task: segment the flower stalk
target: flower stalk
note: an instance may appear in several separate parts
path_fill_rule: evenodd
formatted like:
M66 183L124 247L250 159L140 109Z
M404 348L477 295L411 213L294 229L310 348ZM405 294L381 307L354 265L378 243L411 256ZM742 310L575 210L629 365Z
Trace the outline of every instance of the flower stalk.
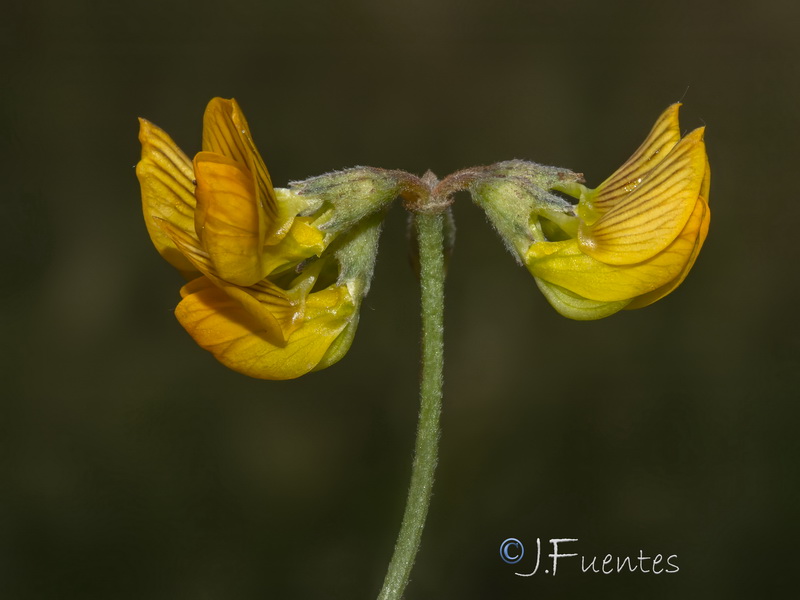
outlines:
M378 598L382 600L400 600L406 587L419 546L431 498L434 474L438 459L443 372L443 325L445 268L444 263L444 229L445 215L441 213L429 214L418 212L413 215L419 248L421 296L422 333L422 367L419 420L410 487L400 531L384 583Z

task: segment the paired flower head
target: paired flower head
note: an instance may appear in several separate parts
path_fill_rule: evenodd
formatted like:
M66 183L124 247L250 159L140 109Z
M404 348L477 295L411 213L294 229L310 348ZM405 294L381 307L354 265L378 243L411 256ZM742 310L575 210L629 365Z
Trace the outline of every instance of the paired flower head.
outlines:
M204 115L202 149L191 161L162 129L140 118L141 159L136 168L141 187L144 217L151 239L162 256L191 280L182 289L176 316L195 341L231 369L255 377L267 379L289 379L333 364L347 352L357 324L359 305L368 288L377 244L379 220L367 217L345 232L325 226L328 219L322 199L273 187L267 169L254 144L246 120L235 100L212 99ZM342 269L340 256L354 254L354 247L362 259Z
M274 188L237 102L216 97L209 104L204 115L202 149L191 161L163 130L140 118L141 160L137 166L147 229L158 252L190 280L182 289L175 315L195 341L231 369L261 379L290 379L335 363L348 351L358 322L358 310L372 276L383 209L397 197L404 197L410 210L439 212L446 209L454 192L467 187L514 254L525 264L549 302L565 317L582 320L603 318L620 310L643 307L667 295L681 283L693 265L707 235L710 216L708 205L710 174L701 127L680 138L677 103L663 113L640 148L614 174L593 190L585 187L579 174L522 161L510 161L458 172L440 182L430 173L421 179L404 172L358 167L293 183L290 189Z
M616 172L594 190L579 184L579 175L562 170L525 163L505 163L507 173L500 179L477 181L472 192L501 234L535 278L538 286L552 305L565 317L582 320L602 318L624 308L631 309L646 306L667 295L682 282L693 265L707 235L710 217L708 204L710 172L703 139L703 128L698 128L681 139L678 119L679 104L673 104L662 114L642 145ZM520 198L525 198L523 213L510 219L506 204L520 205ZM577 207L566 203L548 190L560 191L578 198Z

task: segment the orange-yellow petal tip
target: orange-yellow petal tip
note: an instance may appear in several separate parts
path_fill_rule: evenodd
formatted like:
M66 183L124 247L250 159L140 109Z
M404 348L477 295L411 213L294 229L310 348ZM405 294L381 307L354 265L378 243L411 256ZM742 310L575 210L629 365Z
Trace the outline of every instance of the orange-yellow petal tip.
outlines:
M160 218L182 231L193 232L195 203L194 192L194 176L192 163L167 133L146 119L139 118L140 127L139 138L142 146L141 159L136 167L136 174L140 183L143 213L148 231L155 247L166 260L183 272L192 272L192 265L180 253L176 247L158 224Z
M296 378L324 365L328 351L354 317L347 292L328 294L324 291L310 295L307 315L302 325L295 330L283 344L276 344L264 335L263 327L237 302L221 290L199 284L194 293L187 293L174 312L178 320L199 345L213 354L217 360L232 370L255 378L279 380ZM336 305L330 306L332 300Z

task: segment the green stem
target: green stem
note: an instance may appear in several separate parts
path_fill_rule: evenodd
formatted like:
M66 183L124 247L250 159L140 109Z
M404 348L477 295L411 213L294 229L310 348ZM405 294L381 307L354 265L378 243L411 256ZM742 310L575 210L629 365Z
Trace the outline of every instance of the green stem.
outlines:
M440 214L418 214L414 215L419 247L421 292L422 332L422 370L420 396L421 404L410 488L400 531L379 600L400 600L407 584L418 551L431 496L435 470L438 458L439 425L442 394L443 348L444 275L443 230L444 216Z

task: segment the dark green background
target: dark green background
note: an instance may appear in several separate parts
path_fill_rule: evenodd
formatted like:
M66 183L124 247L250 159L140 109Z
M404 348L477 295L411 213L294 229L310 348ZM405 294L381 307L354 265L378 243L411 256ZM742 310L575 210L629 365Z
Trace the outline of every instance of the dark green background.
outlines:
M800 14L796 1L656 2L387 0L310 3L254 0L126 3L31 0L5 3L0 28L0 135L2 398L0 405L0 597L4 599L369 598L377 594L394 541L408 480L416 416L418 353L416 281L407 263L404 213L395 206L386 223L376 275L352 351L337 367L291 382L258 382L226 370L196 346L172 317L181 278L153 251L143 225L134 165L138 159L137 115L165 128L190 155L198 149L204 104L215 95L239 99L276 184L358 164L446 174L459 168L517 157L572 168L596 185L632 152L666 105L681 98L684 130L704 124L712 170L710 237L691 275L677 293L649 308L585 324L562 319L545 303L527 272L517 266L467 197L457 197L458 240L447 285L445 403L440 466L429 521L407 598L769 598L795 577L797 561L798 173ZM536 537L579 537L572 550L587 555L677 554L677 575L582 575L576 561L561 563L558 577L518 578L498 557L499 542L513 535L534 549Z

